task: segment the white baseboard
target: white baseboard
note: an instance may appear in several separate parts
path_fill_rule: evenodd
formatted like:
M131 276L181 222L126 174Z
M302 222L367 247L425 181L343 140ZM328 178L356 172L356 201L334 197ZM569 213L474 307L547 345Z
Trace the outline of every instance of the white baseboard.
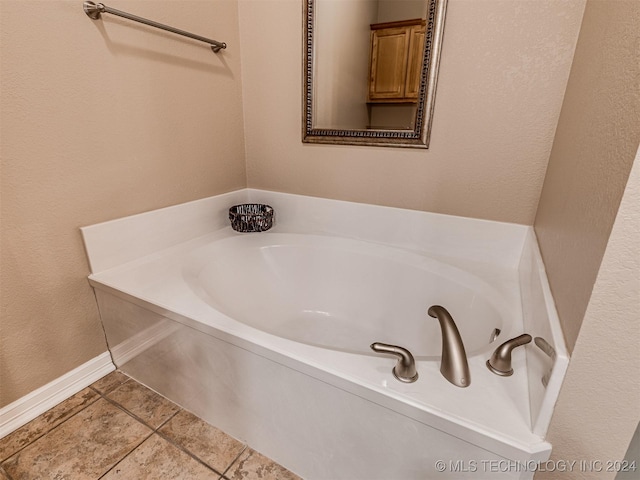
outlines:
M64 400L72 396L115 369L108 351L98 356L60 377L0 409L0 438L4 437Z

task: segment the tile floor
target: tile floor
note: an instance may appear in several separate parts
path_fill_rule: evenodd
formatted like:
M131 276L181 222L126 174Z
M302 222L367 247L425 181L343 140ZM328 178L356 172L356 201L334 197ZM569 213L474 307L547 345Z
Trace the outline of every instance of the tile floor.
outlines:
M116 370L0 440L0 480L48 479L116 479L137 480L148 479L293 480L299 477L242 443L214 427L120 372Z

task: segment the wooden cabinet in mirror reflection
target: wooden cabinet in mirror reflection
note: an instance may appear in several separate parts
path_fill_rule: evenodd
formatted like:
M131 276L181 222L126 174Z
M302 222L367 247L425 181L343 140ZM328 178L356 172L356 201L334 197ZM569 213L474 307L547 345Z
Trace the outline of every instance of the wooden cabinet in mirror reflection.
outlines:
M422 66L425 36L425 20L418 19L381 23L371 25L371 54L370 58L368 103L417 103Z

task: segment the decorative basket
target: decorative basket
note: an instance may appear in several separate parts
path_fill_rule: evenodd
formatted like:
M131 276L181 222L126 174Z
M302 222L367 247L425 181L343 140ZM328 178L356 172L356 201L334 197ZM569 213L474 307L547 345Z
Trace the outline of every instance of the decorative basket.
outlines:
M240 232L262 232L270 229L273 224L274 210L271 206L263 204L241 204L233 206L229 209L229 217L233 230Z

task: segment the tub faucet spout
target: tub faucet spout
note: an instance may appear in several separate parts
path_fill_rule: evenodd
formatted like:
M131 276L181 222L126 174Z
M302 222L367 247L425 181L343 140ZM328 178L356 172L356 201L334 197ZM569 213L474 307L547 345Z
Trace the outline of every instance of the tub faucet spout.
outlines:
M440 373L450 382L455 385L463 388L469 386L471 381L468 363L464 345L458 329L450 313L443 306L435 305L429 308L427 313L433 318L437 318L440 324L442 336L442 347Z

